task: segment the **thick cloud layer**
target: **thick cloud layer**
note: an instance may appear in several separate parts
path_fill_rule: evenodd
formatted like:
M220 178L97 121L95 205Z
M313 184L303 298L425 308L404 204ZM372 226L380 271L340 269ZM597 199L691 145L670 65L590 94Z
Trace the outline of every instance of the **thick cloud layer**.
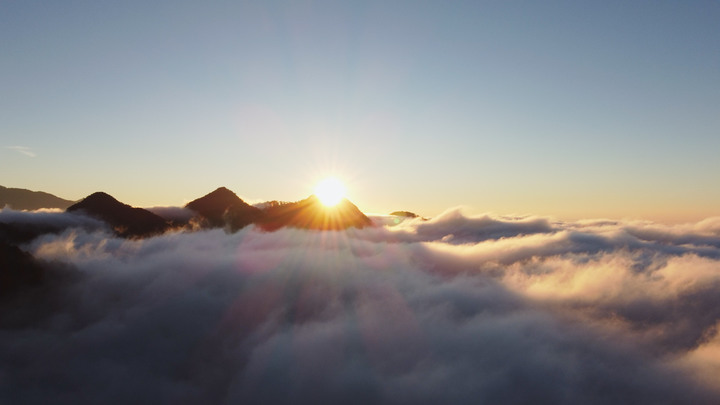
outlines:
M103 229L75 228L38 238L24 247L53 267L54 282L3 304L0 320L0 403L332 403L717 403L720 385L720 219L711 219L692 225L670 226L642 222L588 221L565 223L539 218L466 217L456 210L433 220L408 219L398 225L337 232L288 229L268 233L249 227L231 235L220 230L170 234L139 241L116 239Z
M66 213L62 211L54 209L49 209L33 211L22 211L5 208L0 210L0 224L27 227L50 227L56 229L64 229L69 227L73 227L87 229L96 229L105 227L104 224L96 219L77 213Z
M56 234L70 228L81 229L87 231L109 229L108 225L96 219L76 213L67 213L57 210L19 211L6 208L0 210L0 243L5 243L16 244L29 242L42 234Z

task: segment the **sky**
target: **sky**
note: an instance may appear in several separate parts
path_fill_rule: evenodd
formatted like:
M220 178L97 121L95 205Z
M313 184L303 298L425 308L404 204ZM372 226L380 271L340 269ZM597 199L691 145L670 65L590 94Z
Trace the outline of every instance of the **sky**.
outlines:
M332 174L346 181L348 196L362 211L380 213L404 209L432 217L458 205L469 213L534 214L570 219L593 217L641 218L670 222L695 221L720 214L720 28L720 2L606 1L496 1L291 2L95 1L0 1L0 185L50 192L66 199L79 199L100 189L133 206L181 205L224 185L249 201L305 199L319 179Z

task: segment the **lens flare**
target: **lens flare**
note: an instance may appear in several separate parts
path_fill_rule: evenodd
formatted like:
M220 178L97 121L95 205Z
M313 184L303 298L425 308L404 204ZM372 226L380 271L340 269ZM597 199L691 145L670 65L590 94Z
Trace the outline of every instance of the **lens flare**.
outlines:
M345 196L345 188L342 182L335 178L326 178L317 184L314 191L315 196L320 200L323 205L330 207L334 206L340 202Z

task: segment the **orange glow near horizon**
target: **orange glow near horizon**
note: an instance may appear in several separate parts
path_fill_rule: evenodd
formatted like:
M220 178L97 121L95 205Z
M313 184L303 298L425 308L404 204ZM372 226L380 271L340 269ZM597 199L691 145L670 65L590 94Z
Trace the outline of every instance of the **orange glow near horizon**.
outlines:
M342 182L336 178L330 177L319 182L314 189L314 193L323 205L330 207L337 205L345 196L346 189Z

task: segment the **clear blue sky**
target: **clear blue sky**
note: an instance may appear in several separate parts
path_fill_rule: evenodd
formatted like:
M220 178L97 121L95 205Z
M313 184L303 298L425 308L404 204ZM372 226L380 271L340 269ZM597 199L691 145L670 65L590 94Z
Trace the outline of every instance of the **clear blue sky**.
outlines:
M464 205L469 212L533 213L564 218L628 216L677 221L720 214L720 1L519 1L469 2L417 1L247 2L191 1L0 1L0 185L47 191L74 200L101 189L134 206L178 205L225 185L249 200L306 198L316 180L332 172L346 181L351 199L364 211L381 212L404 209L434 216L449 206Z

